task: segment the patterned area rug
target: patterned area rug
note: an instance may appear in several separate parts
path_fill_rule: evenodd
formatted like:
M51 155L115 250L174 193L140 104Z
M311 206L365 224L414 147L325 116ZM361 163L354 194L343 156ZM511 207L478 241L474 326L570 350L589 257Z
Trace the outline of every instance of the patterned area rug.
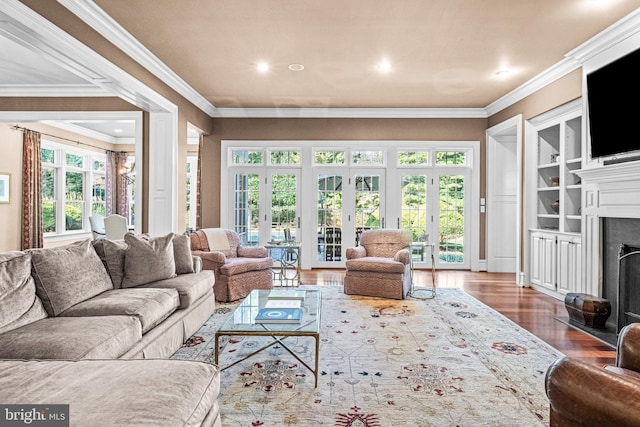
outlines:
M322 320L318 388L314 388L314 376L284 349L276 345L222 372L221 379L220 407L223 426L334 426L338 427L427 426L549 426L548 403L544 390L544 376L548 366L562 354L501 315L459 289L439 288L436 299L400 301L345 295L341 287L302 287L322 290ZM217 304L216 312L173 358L214 362L213 337L216 329L238 304ZM227 365L268 342L264 337L232 337L221 342L220 364ZM287 338L287 343L313 367L314 340L310 338Z

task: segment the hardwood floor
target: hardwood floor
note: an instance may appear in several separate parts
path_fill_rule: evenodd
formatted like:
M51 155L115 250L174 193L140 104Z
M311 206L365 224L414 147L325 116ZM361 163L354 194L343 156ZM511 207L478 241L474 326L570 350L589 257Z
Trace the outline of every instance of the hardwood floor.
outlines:
M584 333L555 320L555 317L567 317L563 302L529 288L522 288L516 285L514 274L443 270L436 272L437 287L455 287L463 290L513 321L568 356L572 356L596 365L615 364L615 349ZM301 279L302 284L333 285L342 285L344 274L343 269L302 270ZM415 286L431 286L431 274L429 270L416 270L414 277Z

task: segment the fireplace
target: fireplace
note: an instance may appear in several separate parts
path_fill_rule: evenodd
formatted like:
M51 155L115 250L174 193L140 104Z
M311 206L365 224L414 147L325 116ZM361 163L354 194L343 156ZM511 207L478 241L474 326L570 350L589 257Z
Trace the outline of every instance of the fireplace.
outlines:
M582 180L583 195L582 218L583 271L581 292L605 298L611 303L611 314L606 324L606 331L616 335L621 327L634 321L640 322L640 254L633 254L635 248L640 248L640 161L631 161L624 163L605 165L590 165L577 172Z
M640 322L640 219L630 218L602 218L602 266L603 270L602 283L602 297L606 298L611 304L611 315L607 322L606 329L616 333L625 325L635 322Z

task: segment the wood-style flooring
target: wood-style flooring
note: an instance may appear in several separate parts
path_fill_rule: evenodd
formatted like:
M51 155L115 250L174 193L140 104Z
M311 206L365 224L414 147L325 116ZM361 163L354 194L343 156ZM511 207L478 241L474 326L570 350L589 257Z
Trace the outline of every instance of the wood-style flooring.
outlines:
M461 289L505 316L568 356L574 357L599 366L615 363L615 349L583 332L557 321L554 317L568 317L563 302L530 288L523 288L516 285L515 274L477 272L450 270L439 270L436 274L437 287L452 287ZM341 285L344 277L344 269L316 269L312 270L302 270L301 283L311 285ZM414 281L415 286L431 286L431 270L415 270Z

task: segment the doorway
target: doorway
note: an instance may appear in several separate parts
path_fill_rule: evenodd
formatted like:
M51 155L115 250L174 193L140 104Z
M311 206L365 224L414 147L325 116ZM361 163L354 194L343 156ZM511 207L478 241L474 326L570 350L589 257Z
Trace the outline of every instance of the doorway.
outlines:
M516 273L516 282L522 284L521 275L522 209L522 175L522 155L521 151L522 131L522 116L518 115L487 130L487 198L485 203L481 203L481 209L485 208L487 225L486 246L487 272L501 272Z

